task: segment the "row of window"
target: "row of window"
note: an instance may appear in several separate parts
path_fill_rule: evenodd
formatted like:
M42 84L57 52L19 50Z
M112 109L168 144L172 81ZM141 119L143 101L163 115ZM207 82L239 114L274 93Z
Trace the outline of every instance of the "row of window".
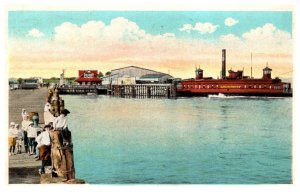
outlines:
M222 88L241 88L243 87L245 89L249 88L250 89L272 89L272 88L276 90L280 90L281 88L281 86L273 86L269 85L271 86L263 85L243 85L245 86L237 85L230 85L232 86L223 85L219 87L219 85L183 85L183 88L187 88L204 89L212 89L217 88L215 89Z

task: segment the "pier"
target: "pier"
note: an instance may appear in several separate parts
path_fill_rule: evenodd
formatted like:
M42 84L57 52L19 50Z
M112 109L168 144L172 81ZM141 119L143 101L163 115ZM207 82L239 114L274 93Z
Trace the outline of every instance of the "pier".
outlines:
M73 85L69 86L65 85L66 86L61 86L57 88L60 95L61 94L86 94L90 93L97 94L107 94L107 88L106 86L98 85Z
M51 174L45 174L39 175L38 170L41 166L41 161L36 161L34 155L28 155L25 150L23 145L22 153L10 156L9 155L8 162L8 184L29 184L52 183L62 183L66 184L85 183L84 181L79 179L75 179L75 174L70 176L72 172L68 172L67 175L69 175L67 178L63 177L65 173L59 173L66 169L61 168L60 165L63 166L66 161L71 161L64 159L53 165L55 166L59 165L57 172L58 177L52 177ZM39 126L44 128L44 115L43 111L46 100L46 97L48 92L48 88L39 88L41 89L27 90L17 90L9 91L9 122L14 122L21 125L22 121L21 112L22 108L26 109L28 113L31 112L37 112L39 115ZM56 142L52 141L52 151L62 143ZM50 131L51 139L59 134L58 131ZM65 155L65 158L72 158L73 154L70 155ZM72 150L64 149L66 154L70 150L72 154ZM52 161L59 159L52 155L53 156Z
M119 97L140 97L145 98L156 97L165 97L169 98L176 97L176 92L175 85L173 84L136 84L132 85L83 85L61 86L57 88L60 95L61 94L86 94L102 94L106 95L106 94Z
M43 110L45 103L45 97L47 93L47 88L39 88L41 89L27 90L19 89L17 90L9 91L9 122L14 122L21 125L22 121L21 112L22 108L24 108L29 112L33 111L38 112L39 116L39 126L44 127ZM30 156L22 150L23 153L11 156L9 156L8 163L8 170L9 174L8 183L11 184L36 184L40 183L40 175L38 174L38 170L41 165L41 161L36 161L33 155Z
M110 90L108 90L108 93L114 96L122 96L120 97L127 96L132 97L143 96L148 98L153 97L165 97L169 98L172 97L176 97L176 93L175 86L172 84L137 84L133 85L112 85Z

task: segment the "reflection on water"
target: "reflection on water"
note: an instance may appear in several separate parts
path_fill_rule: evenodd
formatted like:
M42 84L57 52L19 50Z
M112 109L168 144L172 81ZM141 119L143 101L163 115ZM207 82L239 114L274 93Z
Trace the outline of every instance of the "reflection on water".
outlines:
M70 128L73 134L76 177L84 179L89 183L121 184L126 183L180 183L209 184L226 183L233 184L256 183L291 183L291 140L292 132L291 99L249 99L245 98L225 99L196 98L160 99L116 98L105 96L62 96L71 112L69 119Z

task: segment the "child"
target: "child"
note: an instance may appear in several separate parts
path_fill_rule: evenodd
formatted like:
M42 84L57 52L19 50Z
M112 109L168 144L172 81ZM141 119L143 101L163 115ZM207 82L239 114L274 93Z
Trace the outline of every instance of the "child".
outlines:
M16 142L15 128L13 127L15 127L15 123L13 122L11 122L10 125L8 133L8 137L9 151L9 156L14 155L15 148Z
M22 128L21 130L18 124L15 124L15 129L16 141L16 145L17 153L20 154L21 154L21 150L23 145L23 142L24 136Z

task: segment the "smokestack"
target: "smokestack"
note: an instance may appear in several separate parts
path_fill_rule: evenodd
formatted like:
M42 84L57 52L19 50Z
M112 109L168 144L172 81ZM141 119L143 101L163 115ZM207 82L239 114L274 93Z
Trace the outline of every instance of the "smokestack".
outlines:
M222 49L222 72L221 76L222 74L222 79L225 79L226 77L226 49Z

